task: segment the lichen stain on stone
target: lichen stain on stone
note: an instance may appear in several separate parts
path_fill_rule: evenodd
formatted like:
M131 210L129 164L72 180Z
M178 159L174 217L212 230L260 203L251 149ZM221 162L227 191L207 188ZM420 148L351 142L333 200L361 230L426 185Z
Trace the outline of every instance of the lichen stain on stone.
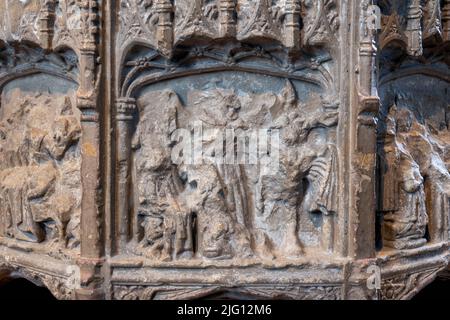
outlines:
M82 148L83 154L90 157L96 157L97 155L97 149L93 144L89 143L83 143Z

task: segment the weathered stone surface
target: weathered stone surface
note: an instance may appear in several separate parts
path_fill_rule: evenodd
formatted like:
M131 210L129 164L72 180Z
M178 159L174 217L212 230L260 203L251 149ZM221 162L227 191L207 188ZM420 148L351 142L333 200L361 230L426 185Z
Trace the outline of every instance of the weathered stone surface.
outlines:
M56 297L64 299L183 299L222 297L301 299L408 299L450 266L450 115L450 2L434 0L374 1L318 0L155 0L87 1L65 0L0 0L0 276L24 277L49 288Z

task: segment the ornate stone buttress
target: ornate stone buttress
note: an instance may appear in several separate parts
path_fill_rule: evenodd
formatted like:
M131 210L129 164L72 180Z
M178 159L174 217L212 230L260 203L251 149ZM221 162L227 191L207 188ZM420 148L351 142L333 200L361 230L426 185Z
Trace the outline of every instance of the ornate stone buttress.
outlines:
M4 281L19 276L44 286L60 299L187 299L217 297L296 299L408 299L449 268L450 254L450 120L450 1L238 0L0 0L0 275Z

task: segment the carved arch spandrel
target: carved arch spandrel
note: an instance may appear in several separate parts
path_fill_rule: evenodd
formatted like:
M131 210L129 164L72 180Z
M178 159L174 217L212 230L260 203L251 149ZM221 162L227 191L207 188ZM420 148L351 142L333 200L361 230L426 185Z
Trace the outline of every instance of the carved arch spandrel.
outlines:
M0 38L10 41L29 41L38 45L47 50L64 45L69 46L76 51L79 47L79 42L81 34L80 26L76 20L80 21L80 12L76 0L41 0L19 1L4 0L1 4L0 25Z
M77 4L76 0L59 0L55 2L54 16L53 14L54 30L52 40L52 47L56 50L61 47L69 47L80 55L82 36L81 7Z
M26 2L5 0L0 3L0 22L3 33L3 39L10 41L16 41L20 39L31 41L39 44L39 15L42 8L40 0L34 0Z
M79 54L82 46L83 38L91 32L83 26L86 22L88 25L95 16L86 16L83 11L83 3L86 3L93 8L97 8L97 4L96 0L92 1L64 0L39 0L19 1L5 0L0 3L0 39L10 42L19 41L27 41L48 50L53 50L57 51L62 47L68 47ZM83 22L86 17L87 20Z
M339 1L335 0L321 0L315 1L307 0L303 2L305 7L304 17L303 19L305 27L303 33L303 41L305 45L312 46L318 46L316 45L326 46L333 48L338 38L337 32L340 26L339 11Z
M321 52L316 55L305 54L297 59L291 59L286 51L282 49L265 48L257 45L244 45L234 42L221 44L220 43L203 46L198 46L188 49L181 49L177 50L178 59L168 59L148 46L144 47L137 45L129 48L128 55L123 56L122 69L118 71L118 77L120 89L119 93L123 97L132 97L138 89L145 85L200 72L237 71L245 71L253 73L266 74L294 79L318 85L326 89L329 95L336 90L333 80L333 59L331 55L325 52ZM193 68L187 67L190 63L199 60L205 64ZM261 61L259 66L252 65L252 60ZM135 48L140 50L135 52L135 57L131 54ZM326 97L332 102L332 97Z

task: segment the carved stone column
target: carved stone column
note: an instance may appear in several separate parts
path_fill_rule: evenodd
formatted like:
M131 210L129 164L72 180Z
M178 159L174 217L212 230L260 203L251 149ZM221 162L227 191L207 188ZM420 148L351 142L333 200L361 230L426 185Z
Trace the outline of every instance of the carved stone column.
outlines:
M54 14L55 8L55 4L54 0L43 0L42 7L40 14L39 21L39 36L42 44L45 49L50 49L52 45L53 37L53 32L55 13Z
M442 15L442 21L443 37L444 41L449 42L450 40L450 0L444 0L443 2Z
M228 37L236 35L236 5L235 0L222 0L219 2L220 14L220 33L221 37Z
M93 0L88 1L83 0L78 3L81 10L82 28L83 32L82 45L80 52L80 83L77 95L77 106L81 112L82 139L81 143L82 155L81 175L82 179L82 190L81 241L81 252L79 262L81 287L77 293L78 298L83 299L101 298L102 294L100 270L103 261L104 247L102 235L103 226L102 203L102 175L100 162L101 158L101 140L98 100L98 68L97 64L98 52L97 38L98 27L97 2Z
M407 20L407 25L406 34L408 38L408 53L413 56L418 56L422 55L423 51L422 42L422 22L423 12L420 0L411 0L408 7Z
M123 249L130 238L131 221L129 200L130 194L131 172L130 168L131 144L131 127L136 107L136 103L134 99L128 98L122 98L117 101L116 106L117 134L118 145L117 158L117 165L118 187L117 191L118 207L117 232L119 240L118 246L119 250Z
M173 45L173 25L172 21L173 9L172 2L169 0L157 0L155 5L155 9L158 15L158 19L157 32L156 36L160 50L168 54L171 50Z
M359 60L355 70L356 74L355 84L357 88L357 96L353 97L354 101L355 124L352 167L353 165L354 171L351 181L354 197L350 205L354 206L354 210L350 232L349 255L358 258L369 258L375 256L375 234L372 225L375 220L375 178L376 156L376 120L379 103L375 87L376 75L374 68L377 54L377 47L375 41L375 32L369 24L369 6L372 1L361 1L359 18L360 24L359 35L358 56Z

